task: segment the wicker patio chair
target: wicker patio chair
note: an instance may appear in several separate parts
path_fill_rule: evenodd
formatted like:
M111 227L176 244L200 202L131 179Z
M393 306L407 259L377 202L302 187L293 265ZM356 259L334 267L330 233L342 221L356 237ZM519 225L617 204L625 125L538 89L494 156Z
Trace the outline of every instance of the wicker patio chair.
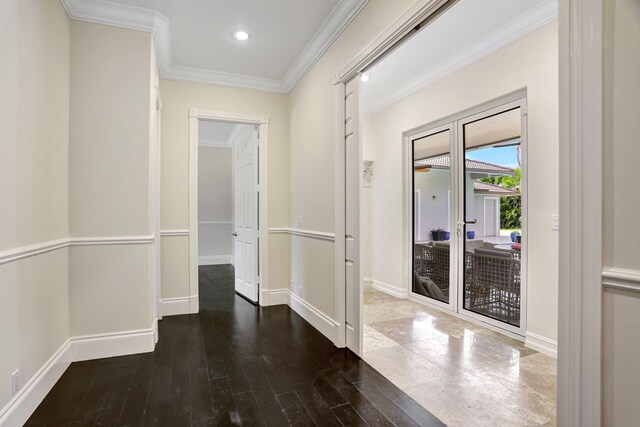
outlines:
M515 258L511 255L467 252L465 256L466 269L465 274L465 297L468 309L484 314L514 325L520 325L520 289L521 285L520 268L520 260Z
M435 283L445 296L449 297L449 274L450 256L448 247L443 247L426 244L414 244L414 267L419 276L427 277Z

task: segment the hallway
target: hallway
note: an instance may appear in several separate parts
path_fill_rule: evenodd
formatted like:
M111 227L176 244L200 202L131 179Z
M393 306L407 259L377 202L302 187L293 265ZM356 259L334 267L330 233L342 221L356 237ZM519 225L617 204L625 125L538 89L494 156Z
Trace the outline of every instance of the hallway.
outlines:
M160 339L153 353L73 363L28 421L27 426L64 425L149 425L186 426L267 425L271 426L302 425L442 426L437 419L369 366L345 350L335 348L332 343L285 305L259 309L233 293L233 266L209 266L200 268L200 284L201 312L197 315L167 317L159 322Z

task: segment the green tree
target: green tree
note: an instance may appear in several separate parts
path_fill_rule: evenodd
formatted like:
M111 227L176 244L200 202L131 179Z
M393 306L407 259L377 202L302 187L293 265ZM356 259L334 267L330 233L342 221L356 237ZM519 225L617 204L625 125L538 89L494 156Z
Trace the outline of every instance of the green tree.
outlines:
M500 225L501 229L508 229L512 230L521 228L521 196L500 197ZM515 168L515 176L501 176L481 179L480 181L497 185L507 188L512 188L520 191L521 179L521 172L519 168Z

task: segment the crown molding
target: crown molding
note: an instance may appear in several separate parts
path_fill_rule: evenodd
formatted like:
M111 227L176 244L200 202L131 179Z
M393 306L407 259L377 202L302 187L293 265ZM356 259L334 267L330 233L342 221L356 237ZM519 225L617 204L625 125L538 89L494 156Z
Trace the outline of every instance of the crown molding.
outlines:
M282 81L286 93L290 92L338 37L370 0L341 0L329 15L314 36L305 47L301 53L291 66L285 75Z
M183 66L169 65L160 73L164 79L216 85L221 86L284 94L289 92L286 92L282 81L273 79L221 72Z
M153 34L161 77L165 79L217 85L275 93L288 94L370 0L341 0L332 11L313 37L307 44L281 80L215 71L173 64L171 50L170 25L168 19L160 13L152 10L100 0L60 0L71 19L96 23L149 32Z
M372 103L364 110L368 113L376 113L404 98L409 96L434 83L458 71L503 47L557 19L558 13L557 5L554 1L550 0L537 6L527 13L513 20L472 44L472 45L428 69L405 84L401 88L387 96Z

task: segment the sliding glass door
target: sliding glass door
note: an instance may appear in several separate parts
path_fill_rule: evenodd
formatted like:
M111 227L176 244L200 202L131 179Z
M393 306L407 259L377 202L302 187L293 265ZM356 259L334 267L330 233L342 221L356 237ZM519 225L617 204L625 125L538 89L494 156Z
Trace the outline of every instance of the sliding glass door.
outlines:
M525 275L526 234L523 222L525 184L523 180L523 146L525 142L525 99L520 99L494 108L464 116L455 117L448 123L415 136L412 140L413 229L412 286L413 295L467 316L518 334L524 331L525 308L523 279Z

